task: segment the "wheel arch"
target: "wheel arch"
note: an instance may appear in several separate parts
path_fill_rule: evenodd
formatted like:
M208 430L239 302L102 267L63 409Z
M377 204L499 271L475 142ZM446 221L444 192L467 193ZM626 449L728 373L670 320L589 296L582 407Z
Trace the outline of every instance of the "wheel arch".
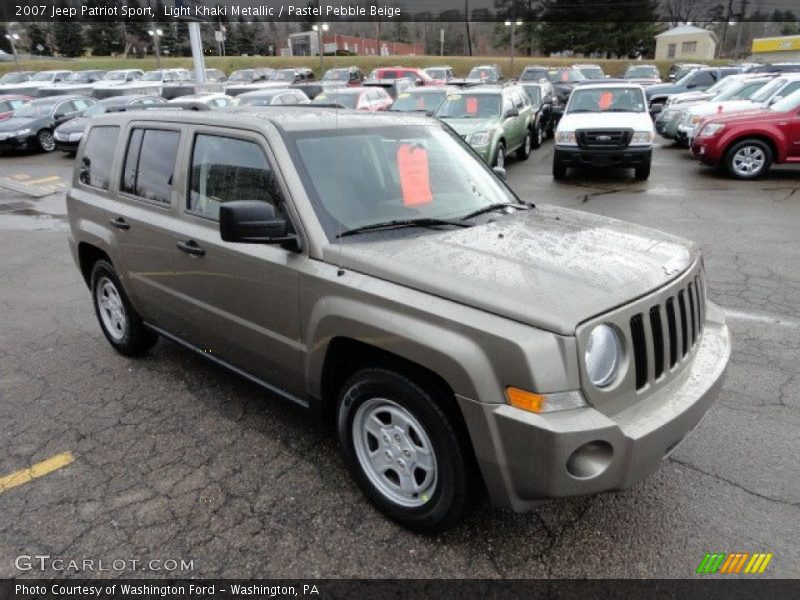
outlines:
M781 157L779 153L779 145L771 136L765 133L750 134L744 133L731 138L726 144L722 155L726 161L730 151L735 145L748 140L757 140L766 144L772 153L772 162L781 162Z
M94 264L99 260L106 260L113 266L113 262L107 253L98 247L87 242L80 242L77 247L79 268L87 286L91 285L91 274Z

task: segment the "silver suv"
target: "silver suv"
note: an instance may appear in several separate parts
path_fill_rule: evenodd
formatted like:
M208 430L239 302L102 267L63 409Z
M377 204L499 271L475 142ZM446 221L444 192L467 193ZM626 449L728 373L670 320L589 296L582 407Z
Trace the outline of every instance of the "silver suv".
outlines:
M68 197L71 250L89 288L100 326L112 347L128 357L143 354L163 336L325 419L335 430L352 473L368 498L389 517L416 531L439 531L455 523L484 488L497 505L522 511L546 499L628 487L654 469L699 422L717 395L731 348L722 312L707 300L702 260L696 245L656 231L585 213L524 203L448 126L423 117L367 114L309 106L205 112L141 111L92 118L78 150L75 176Z

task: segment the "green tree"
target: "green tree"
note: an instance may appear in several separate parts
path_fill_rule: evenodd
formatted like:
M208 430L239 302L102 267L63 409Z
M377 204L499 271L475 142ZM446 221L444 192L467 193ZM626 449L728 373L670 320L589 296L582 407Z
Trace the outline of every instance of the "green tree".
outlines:
M83 32L83 25L75 21L65 21L53 23L53 35L55 44L60 54L64 56L73 58L82 56L85 51L85 42Z
M88 25L85 32L86 42L93 55L102 56L109 56L113 54L118 54L124 52L124 44L122 26L117 22L96 22Z
M0 50L11 54L12 50L10 42L6 37L8 31L5 23L0 23Z

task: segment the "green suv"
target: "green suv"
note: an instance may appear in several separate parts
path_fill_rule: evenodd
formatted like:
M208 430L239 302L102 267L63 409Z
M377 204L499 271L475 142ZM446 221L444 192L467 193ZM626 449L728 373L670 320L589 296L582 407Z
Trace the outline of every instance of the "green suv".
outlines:
M506 156L515 151L518 159L525 160L530 156L534 134L534 112L528 96L521 87L515 85L501 86L486 86L450 95L444 99L434 116L449 124L490 166L504 168Z

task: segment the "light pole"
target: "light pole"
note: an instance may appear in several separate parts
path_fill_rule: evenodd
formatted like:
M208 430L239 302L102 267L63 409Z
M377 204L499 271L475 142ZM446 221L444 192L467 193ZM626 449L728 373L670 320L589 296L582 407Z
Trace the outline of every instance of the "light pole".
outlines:
M514 69L515 45L515 35L516 27L520 26L523 24L521 20L514 21L505 21L505 27L511 27L511 52L510 65L511 77L513 77Z
M320 58L320 79L323 74L323 59L324 53L323 36L323 32L327 32L329 29L329 24L324 23L317 25L318 24L312 25L312 29L318 34L319 54Z
M157 67L160 71L161 68L160 45L159 39L163 34L163 30L159 29L148 30L148 34L154 39L154 43L157 62Z
M14 58L16 68L19 69L19 60L18 56L15 42L19 40L20 36L17 34L6 34L5 37L9 40Z

